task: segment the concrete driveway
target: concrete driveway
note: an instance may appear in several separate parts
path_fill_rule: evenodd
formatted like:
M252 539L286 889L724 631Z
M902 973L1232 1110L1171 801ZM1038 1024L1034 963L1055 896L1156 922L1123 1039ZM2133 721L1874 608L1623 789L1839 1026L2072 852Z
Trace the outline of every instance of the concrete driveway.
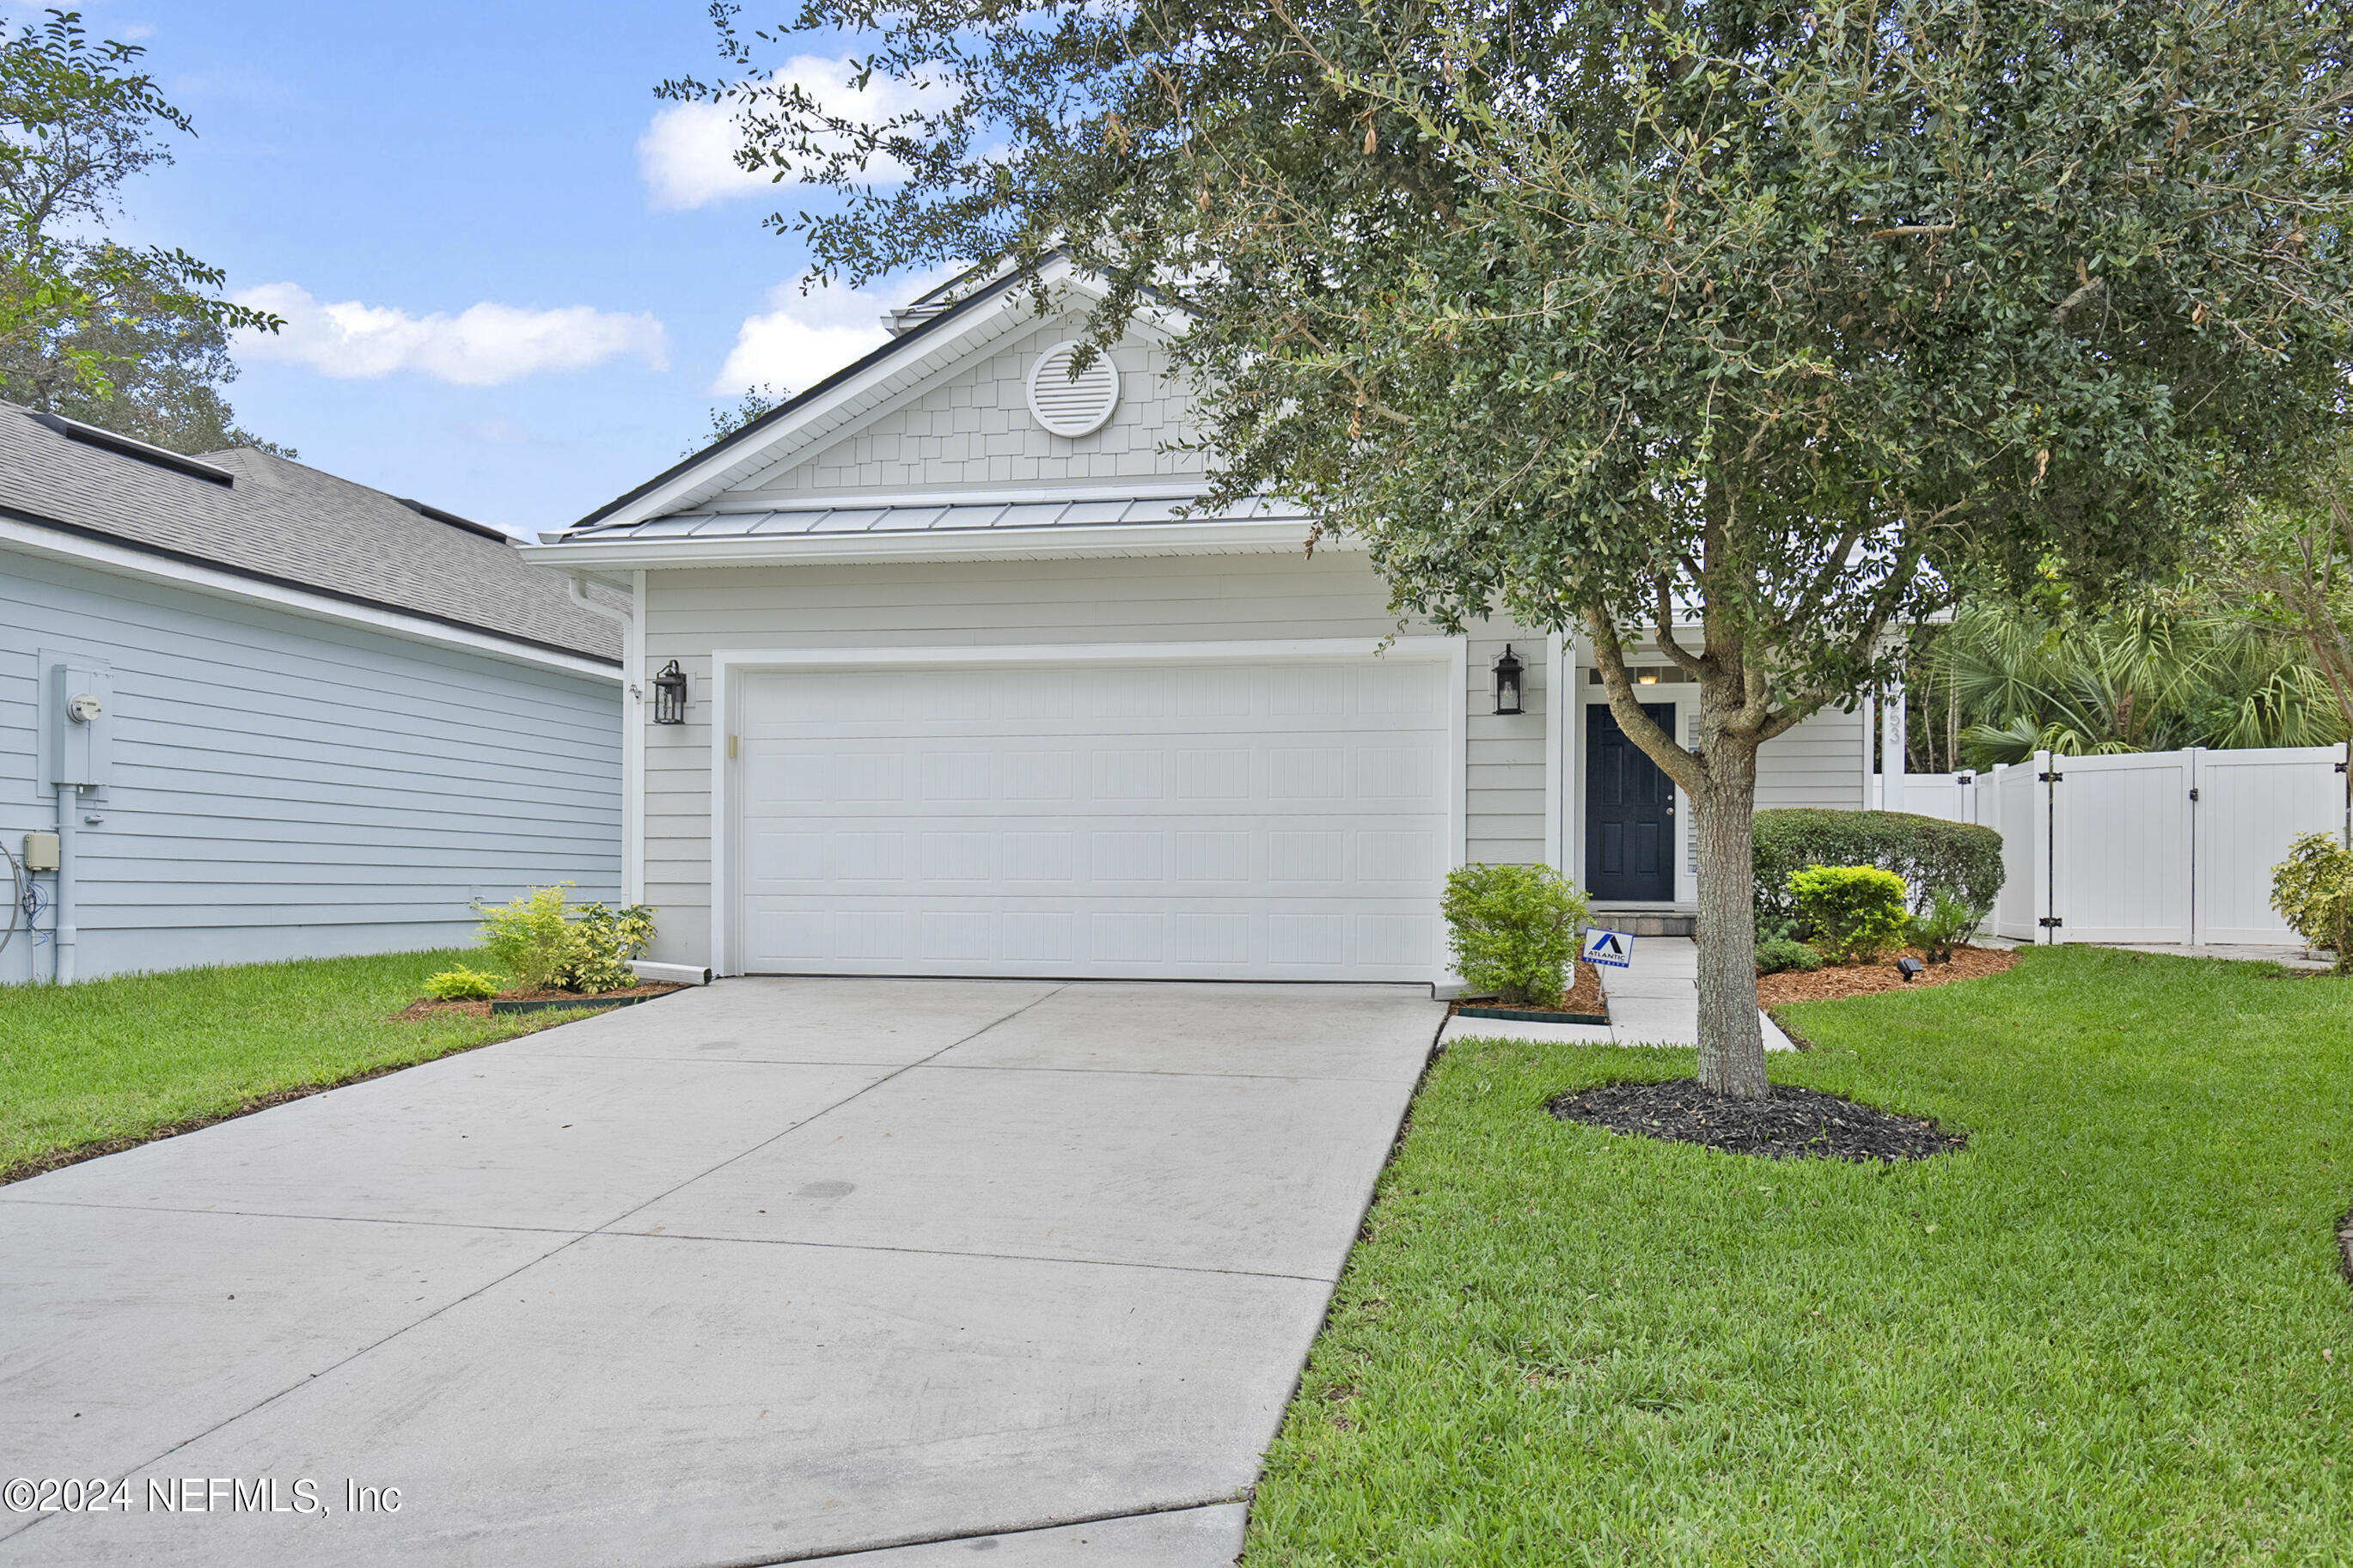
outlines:
M1210 1568L1239 1551L1247 1497L1443 1012L1414 988L748 979L674 995L0 1188L0 1479L79 1478L79 1512L0 1512L0 1563L748 1564L853 1557L860 1568L1087 1563Z

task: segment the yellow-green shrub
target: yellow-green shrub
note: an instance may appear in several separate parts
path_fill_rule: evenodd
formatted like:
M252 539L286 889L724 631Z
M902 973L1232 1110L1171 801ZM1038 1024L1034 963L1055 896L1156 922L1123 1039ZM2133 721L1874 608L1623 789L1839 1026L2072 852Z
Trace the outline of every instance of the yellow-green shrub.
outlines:
M1869 961L1902 941L1907 928L1907 889L1902 877L1874 866L1811 866L1792 875L1788 883L1800 918L1811 929L1811 943L1834 961Z
M473 970L462 964L428 977L425 984L425 993L428 997L438 1000L480 1000L493 997L501 987L501 976Z
M2339 972L2353 969L2353 852L2331 835L2315 833L2295 838L2287 858L2274 868L2273 906L2310 947L2334 950Z
M1589 915L1588 900L1551 868L1540 865L1471 864L1450 873L1441 906L1459 973L1472 993L1493 993L1506 1002L1556 1006L1567 986L1577 935Z

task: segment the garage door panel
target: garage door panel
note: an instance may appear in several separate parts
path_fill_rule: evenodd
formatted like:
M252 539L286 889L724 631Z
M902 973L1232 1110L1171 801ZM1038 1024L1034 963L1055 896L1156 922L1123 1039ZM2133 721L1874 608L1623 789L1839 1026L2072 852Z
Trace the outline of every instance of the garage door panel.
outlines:
M754 972L1155 975L1209 978L1430 979L1443 965L1433 907L1447 858L1449 676L1443 664L1209 663L1053 669L859 669L751 675L742 687L738 898L743 966Z
M857 972L913 974L968 972L1049 975L1078 974L1097 964L1124 974L1165 973L1190 978L1281 977L1316 979L1344 968L1375 979L1425 980L1440 962L1436 921L1426 914L1348 914L1320 906L1242 915L1219 908L1073 911L1062 909L1008 909L993 899L987 908L914 907L756 910L747 919L746 943L773 955L777 972Z

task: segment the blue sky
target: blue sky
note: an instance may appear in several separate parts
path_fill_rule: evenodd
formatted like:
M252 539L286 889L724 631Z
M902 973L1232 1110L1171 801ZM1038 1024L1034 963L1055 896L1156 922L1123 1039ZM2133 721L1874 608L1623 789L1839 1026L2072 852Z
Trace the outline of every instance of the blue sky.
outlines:
M731 168L724 116L660 104L650 90L663 76L721 70L704 6L693 0L360 6L258 0L95 0L81 6L92 35L138 40L166 95L193 117L198 135L175 142L176 162L132 184L120 233L186 249L228 271L230 293L269 306L293 323L279 342L240 349L241 378L227 391L240 424L323 469L523 533L563 525L667 466L707 433L710 407L749 381L802 389L878 341L881 309L923 281L878 286L873 298L799 296L800 247L758 221L801 193L750 182ZM811 57L794 74L823 81L833 68ZM33 9L0 0L0 14L24 20Z

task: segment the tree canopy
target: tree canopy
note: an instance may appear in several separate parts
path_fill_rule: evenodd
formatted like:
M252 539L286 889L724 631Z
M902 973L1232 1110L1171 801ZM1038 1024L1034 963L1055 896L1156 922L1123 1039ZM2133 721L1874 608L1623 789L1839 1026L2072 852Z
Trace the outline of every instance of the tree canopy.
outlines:
M152 77L136 68L144 50L133 44L90 41L76 13L52 11L45 22L0 37L0 396L188 453L250 444L282 451L237 428L218 389L237 374L227 354L227 332L241 326L276 331L278 319L222 299L223 273L179 249L121 245L103 237L127 179L172 160L164 135L194 132L187 116L164 100Z
M2346 136L2353 122L2345 8L2321 0L1879 0L1358 4L1356 0L1050 0L998 8L808 0L783 27L746 34L715 6L734 79L665 86L739 106L746 164L832 190L830 205L769 221L808 240L818 273L858 281L894 268L999 256L1031 275L1057 249L1107 283L1094 340L1108 342L1141 308L1175 299L1191 311L1174 352L1196 379L1220 493L1282 492L1366 545L1400 609L1451 630L1487 613L1590 637L1619 722L1691 796L1700 814L1702 1079L1728 1093L1763 1093L1746 899L1757 747L1894 667L1888 627L1975 591L2014 591L2057 563L2086 601L2164 574L2299 465L2345 413L2353 291ZM866 120L758 71L761 53L822 28L864 39L863 70L916 90L904 112ZM1688 749L1642 714L1621 656L1645 635L1701 689Z

